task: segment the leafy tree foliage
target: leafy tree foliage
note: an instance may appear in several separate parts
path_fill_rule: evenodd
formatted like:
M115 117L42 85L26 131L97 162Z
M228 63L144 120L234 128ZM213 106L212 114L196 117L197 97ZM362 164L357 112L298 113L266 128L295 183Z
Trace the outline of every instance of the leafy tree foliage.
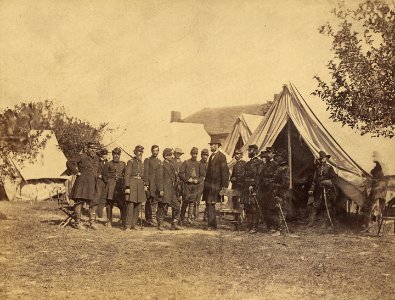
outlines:
M376 136L394 137L395 124L395 10L387 3L380 0L366 0L354 9L347 8L342 4L332 11L339 21L339 27L335 28L329 23L319 28L319 32L332 38L332 51L335 57L327 64L333 81L327 83L318 76L314 76L318 83L318 87L313 94L318 96L327 104L331 114L331 118L353 128L357 128L363 134L370 133Z
M84 146L88 142L100 142L103 131L106 130L106 124L100 124L97 128L91 124L69 116L63 107L55 107L52 101L41 102L21 103L12 108L9 108L0 113L0 161L1 177L16 175L12 163L8 158L11 153L20 160L33 159L38 152L40 148L44 147L48 137L42 137L42 130L53 130L58 140L60 148L68 159L82 151Z

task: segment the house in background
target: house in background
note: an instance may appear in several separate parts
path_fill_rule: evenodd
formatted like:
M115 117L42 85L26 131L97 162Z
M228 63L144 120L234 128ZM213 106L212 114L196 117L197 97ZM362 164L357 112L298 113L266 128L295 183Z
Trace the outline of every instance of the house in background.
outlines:
M231 106L215 108L205 108L182 119L180 112L174 111L171 112L171 122L176 122L195 123L204 124L204 128L211 137L218 137L222 143L223 143L228 136L232 131L236 120L242 113L253 115L259 115L264 116L269 109L272 103L270 100L269 102L262 104L258 104L235 106Z

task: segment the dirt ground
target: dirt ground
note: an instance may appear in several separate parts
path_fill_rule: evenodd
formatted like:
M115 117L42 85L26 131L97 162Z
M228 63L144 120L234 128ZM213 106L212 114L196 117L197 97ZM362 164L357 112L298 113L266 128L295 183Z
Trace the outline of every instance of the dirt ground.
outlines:
M224 221L219 231L207 231L197 228L188 228L184 230L159 232L154 227L137 231L125 232L116 227L108 228L100 225L98 231L89 230L79 231L69 226L64 228L57 226L65 216L57 207L57 203L49 201L37 203L13 203L1 201L0 210L3 214L0 220L0 299L94 299L288 299L395 299L394 276L395 238L391 231L381 238L360 234L348 228L339 230L335 233L324 232L320 229L308 230L301 226L291 225L292 235L273 237L266 233L250 234L234 231Z

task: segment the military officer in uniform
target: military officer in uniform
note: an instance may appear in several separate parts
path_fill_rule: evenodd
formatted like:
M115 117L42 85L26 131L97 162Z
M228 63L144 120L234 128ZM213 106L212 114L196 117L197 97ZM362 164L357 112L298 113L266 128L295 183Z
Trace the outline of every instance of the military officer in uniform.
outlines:
M164 159L163 163L158 166L157 181L157 187L159 191L158 203L157 220L157 225L158 230L162 231L164 230L163 223L163 219L166 213L169 206L172 208L172 230L178 230L183 229L177 225L180 212L180 204L178 199L176 195L177 177L176 171L173 163L171 162L173 153L172 154L172 149L166 147L163 151L163 155Z
M261 155L262 159L266 162L262 165L262 170L259 176L259 186L261 202L262 203L261 207L264 221L265 221L267 230L272 233L276 232L277 224L277 213L276 209L277 205L277 201L274 199L273 192L273 186L275 174L276 168L277 170L277 165L274 160L274 152L272 147L267 147L265 151Z
M146 201L146 191L149 189L145 182L144 173L144 164L142 161L142 155L144 148L143 146L137 145L134 150L135 157L128 161L125 169L124 182L125 186L126 204L126 211L125 230L127 231L131 229L137 229L136 226L138 218L139 213L141 209L141 205Z
M88 143L86 146L86 151L70 159L65 163L69 171L77 177L71 192L70 198L75 201L74 212L75 210L75 225L77 229L85 229L81 223L81 212L84 202L89 203L89 212L90 228L97 229L95 222L97 206L93 202L94 193L99 170L99 160L95 152L97 147L95 143Z
M331 155L327 155L324 151L320 151L317 159L317 163L316 168L313 179L312 185L309 191L309 194L314 196L314 201L311 205L309 220L308 226L313 226L318 212L320 210L324 211L324 220L323 227L329 227L330 223L328 213L329 213L332 219L334 217L333 210L334 204L337 194L335 183L336 185L337 176L332 166L327 163ZM326 198L326 205L325 202L325 196ZM326 213L326 208L328 211Z
M236 149L234 153L234 157L236 161L235 165L233 166L231 180L233 193L234 193L231 200L232 200L232 205L234 210L236 210L240 212L240 197L242 193L245 178L246 168L246 162L242 159L243 155L242 151L240 149ZM239 224L241 222L240 218L240 214L239 214L237 215L236 216L236 220ZM237 225L236 230L238 227Z
M194 207L194 219L199 222L199 209L200 203L202 196L204 184L204 180L206 175L207 165L209 154L209 153L208 149L203 149L201 152L201 158L199 162L200 164L200 169L203 175L203 177L201 181L198 185L198 195L197 199L196 204ZM205 211L205 216L206 214L206 209Z
M243 191L241 199L241 203L244 204L244 208L246 219L246 231L252 233L252 234L256 233L258 229L260 212L259 213L257 190L258 177L261 170L261 160L257 157L258 148L256 144L248 146L248 155L250 159L245 166L245 177L243 185Z
M96 205L97 203L97 216L100 218L104 217L103 216L103 209L105 206L106 202L105 191L105 187L106 185L103 178L103 174L105 167L108 162L108 151L107 149L103 147L97 152L97 154L99 158L99 166L98 177L96 181L95 191L94 196L94 201Z
M290 189L289 191L290 177L287 156L287 151L284 149L278 149L275 154L275 159L277 166L274 173L273 188L273 195L276 202L276 206L274 212L274 218L275 222L274 226L275 232L271 233L274 236L280 235L283 229L284 223L290 206ZM283 214L280 213L282 209Z
M144 167L145 177L147 181L148 188L147 195L147 201L145 205L145 218L148 225L155 226L158 196L158 190L156 185L157 179L156 180L157 175L157 171L159 166L162 162L158 157L159 151L159 146L154 144L151 148L151 157L144 159Z
M190 152L191 158L183 162L180 168L179 176L182 181L183 185L183 197L182 202L181 213L180 217L182 224L186 223L190 225L193 221L193 209L198 199L198 187L199 183L203 180L204 176L203 171L200 167L200 163L197 161L198 149L199 148L193 147ZM185 214L188 209L188 216L186 222L185 221Z
M125 227L125 206L124 183L124 177L126 165L124 161L120 161L121 149L117 147L112 150L112 161L108 162L105 166L103 174L103 178L106 183L105 193L106 203L106 210L107 216L106 227L112 227L113 215L113 206L117 205L120 211L122 226Z
M175 168L178 179L177 181L176 192L178 198L181 204L183 192L183 185L181 179L179 178L179 174L180 168L182 164L181 156L184 154L183 150L180 148L175 148L173 154L174 156L171 161L173 164Z

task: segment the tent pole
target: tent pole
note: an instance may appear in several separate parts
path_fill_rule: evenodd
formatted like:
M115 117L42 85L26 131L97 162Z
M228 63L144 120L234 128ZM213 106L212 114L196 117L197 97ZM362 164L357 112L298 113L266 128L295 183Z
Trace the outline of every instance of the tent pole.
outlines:
M289 174L290 178L289 185L289 189L291 189L293 188L292 169L292 154L291 135L291 119L292 118L288 117L287 125L288 137L288 158Z

